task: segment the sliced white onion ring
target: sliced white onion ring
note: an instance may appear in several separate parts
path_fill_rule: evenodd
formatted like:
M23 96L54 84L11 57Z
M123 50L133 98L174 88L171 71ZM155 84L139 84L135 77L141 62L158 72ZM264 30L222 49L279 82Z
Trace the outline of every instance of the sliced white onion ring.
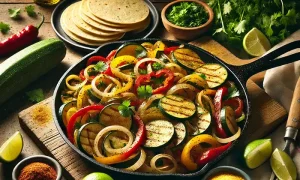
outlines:
M167 154L158 154L152 158L150 162L150 166L157 171L161 173L174 173L176 171L177 167L177 163L175 159L171 156ZM173 164L174 165L172 169L168 170L164 170L164 168L159 168L156 166L156 162L159 158L160 159L162 158L166 158L170 160Z
M120 81L110 76L104 75L105 74L102 74L98 75L93 79L91 83L92 87L92 90L98 95L102 97L112 97L116 94L115 93L109 92L103 92L98 89L96 83L99 80L97 79L105 78L109 79L119 88L121 88L121 84Z
M182 90L186 95L188 99L194 100L196 95L197 89L193 86L192 85L183 83L184 84L178 84L174 85L171 89L168 90L167 95L171 95L172 94L176 95L178 92ZM184 97L185 97L184 95L180 94L181 95ZM188 92L186 91L189 90Z
M154 58L145 58L137 62L134 68L134 72L136 76L140 75L139 70L138 72L139 67L142 63L149 62L157 62L163 65L164 66L165 66L165 62L164 64L161 60Z
M118 149L119 151L124 152L129 149L133 142L133 136L131 132L126 128L122 126L117 125L113 125L104 128L98 133L94 141L94 151L96 155L96 156L100 157L104 157L101 150L101 148L102 144L99 149L99 143L102 138L105 135L109 132L112 131L120 131L124 133L128 136L129 139L127 145L122 148Z
M154 94L156 95L152 95L149 99L148 97L148 100L144 101L139 107L137 112L139 113L137 114L140 114L144 112L152 103L154 101L158 99L160 99L165 96L162 94Z
M146 154L144 150L142 148L141 150L140 156L139 158L136 162L136 163L131 166L124 169L124 170L131 171L135 171L141 167L144 163L146 159Z
M239 127L237 132L233 135L231 137L225 138L221 138L217 137L216 133L215 135L215 131L213 128L212 133L213 137L217 139L217 141L223 144L225 144L233 141L239 138L241 134L241 128Z
M87 83L87 79L86 79L79 84L74 85L74 86L69 83L69 81L73 79L77 81L81 81L80 77L76 75L69 75L66 79L66 85L68 88L69 89L73 91L75 91L82 87L83 86Z
M84 75L85 79L89 79L90 75L89 77L88 70L93 68L96 66L94 65L90 65L84 69Z

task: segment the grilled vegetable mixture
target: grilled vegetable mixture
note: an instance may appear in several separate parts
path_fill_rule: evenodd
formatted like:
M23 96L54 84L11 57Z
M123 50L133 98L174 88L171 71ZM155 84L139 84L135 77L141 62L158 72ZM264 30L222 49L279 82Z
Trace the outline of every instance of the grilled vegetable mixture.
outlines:
M221 64L210 64L203 62L197 53L183 46L167 47L163 42L159 41L154 44L147 42L141 44L127 43L109 53L107 57L93 56L88 59L86 67L77 74L70 75L65 79L66 87L60 96L63 104L59 110L61 117L61 123L65 126L69 140L77 147L88 155L92 156L100 163L114 166L129 171L134 171L154 173L187 173L197 170L215 159L230 147L232 142L239 137L245 116L243 112L243 102L239 96L239 92L232 81L227 80L227 71Z

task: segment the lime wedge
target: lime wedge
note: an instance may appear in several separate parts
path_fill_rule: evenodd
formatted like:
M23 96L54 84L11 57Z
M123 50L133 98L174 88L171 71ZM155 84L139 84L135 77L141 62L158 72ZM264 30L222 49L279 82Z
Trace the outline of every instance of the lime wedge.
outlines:
M253 141L246 146L244 153L244 157L246 164L249 168L253 169L261 165L262 164L271 156L272 152L272 144L271 139L261 139Z
M243 41L243 45L244 49L249 55L254 56L261 56L271 48L270 42L269 41L265 35L259 30L256 28L252 28L244 37Z
M0 148L0 161L3 162L11 162L15 160L20 154L22 150L23 146L23 140L22 136L18 130L17 132L12 135Z
M297 176L297 172L296 167L293 161L288 154L283 151L279 150L276 148L273 153L271 157L271 166L273 171L276 175L278 179L283 180L296 180Z
M95 173L92 173L84 177L83 180L112 180L114 179L110 176L104 173L97 172L93 172Z

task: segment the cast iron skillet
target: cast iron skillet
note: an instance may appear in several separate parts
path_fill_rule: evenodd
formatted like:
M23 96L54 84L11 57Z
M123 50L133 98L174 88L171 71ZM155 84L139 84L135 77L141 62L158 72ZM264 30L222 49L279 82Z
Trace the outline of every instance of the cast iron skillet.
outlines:
M279 56L293 49L300 48L300 41L296 41L283 46L267 54L256 61L249 64L237 67L225 63L215 56L199 48L192 45L170 40L161 40L168 46L177 46L182 44L186 47L191 49L199 54L203 61L207 63L218 63L223 65L227 70L229 75L228 79L234 81L239 91L244 102L244 110L246 118L244 127L242 127L242 135L244 135L244 131L248 123L250 112L250 104L246 88L246 82L249 77L261 71L279 66L300 60L300 52L281 58L276 58ZM122 44L128 42L135 42L140 44L143 42L150 42L154 43L160 39L136 39L138 40L120 41L106 44L101 46L91 53L82 58L82 60L67 70L58 83L54 92L54 101L53 108L55 123L60 134L67 143L80 155L85 159L93 163L102 170L120 174L121 174L124 179L124 175L129 175L142 176L150 178L169 177L167 178L193 177L202 175L212 168L214 164L215 164L228 154L236 145L239 140L235 141L231 147L219 157L210 162L201 169L197 171L186 174L152 174L136 172L129 172L110 166L97 163L93 158L88 156L73 145L67 138L63 123L59 121L58 110L62 103L61 104L60 96L61 92L65 86L65 80L68 75L73 74L78 74L80 70L84 68L89 57L96 55L101 55L105 56L112 50L118 48Z
M75 41L71 39L66 35L61 26L60 21L61 16L64 10L69 6L74 3L78 1L79 0L65 0L59 4L54 10L52 14L51 21L52 27L59 38L70 45L82 51L90 52L95 50L99 46L91 46L82 44ZM144 0L147 5L148 5L150 12L151 20L149 25L146 29L141 32L133 34L134 33L126 33L124 37L120 40L126 40L140 38L146 38L150 36L153 33L157 26L159 22L159 15L157 10L154 5L149 1L151 0Z

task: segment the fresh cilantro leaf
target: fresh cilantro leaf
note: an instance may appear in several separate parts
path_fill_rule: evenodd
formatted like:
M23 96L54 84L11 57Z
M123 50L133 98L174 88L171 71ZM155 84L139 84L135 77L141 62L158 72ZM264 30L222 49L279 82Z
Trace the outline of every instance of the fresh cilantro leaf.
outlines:
M151 96L152 94L152 87L149 85L141 85L143 86L139 86L137 90L137 93L140 98L147 98Z
M25 7L25 11L27 12L28 16L33 17L37 16L36 15L35 8L35 6L31 5L29 5Z
M1 22L0 23L0 31L4 34L6 34L10 29L9 25L5 23Z
M18 8L19 9L14 8L12 9L8 9L8 10L10 17L14 19L18 19L20 16L20 10L22 9Z
M246 23L248 21L245 20L240 21L236 26L235 25L234 31L238 34L244 33L246 29L246 27L245 29Z
M156 62L152 64L153 70L156 71L160 70L164 68L164 67L165 66L160 63Z
M206 75L202 73L198 75L205 80L206 79Z
M105 72L103 71L107 70L108 66L107 64L101 61L99 61L94 67L95 70L99 72Z
M240 94L237 88L235 87L237 86L233 86L229 88L228 89L228 95L224 98L227 99L234 97L240 96Z
M139 69L139 73L142 74L147 74L147 70L145 69Z
M43 92L43 90L41 89L37 89L27 92L26 93L26 94L29 98L30 101L35 102L39 102L45 99Z
M226 15L226 14L230 14L230 13L232 9L231 4L228 0L228 2L224 4L223 14Z
M124 117L128 117L134 114L133 113L133 112L130 106L130 101L128 100L124 100L126 101L123 101L121 105L118 106L119 113Z
M139 46L137 46L137 48L135 50L135 54L137 58L142 58L147 56L147 52L143 47Z

